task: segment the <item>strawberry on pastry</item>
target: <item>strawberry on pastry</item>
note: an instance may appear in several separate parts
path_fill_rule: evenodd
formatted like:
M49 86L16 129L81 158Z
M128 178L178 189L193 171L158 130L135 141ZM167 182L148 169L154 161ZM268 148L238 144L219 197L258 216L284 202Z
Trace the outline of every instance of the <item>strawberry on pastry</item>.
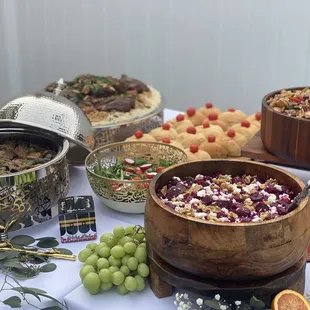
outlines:
M209 136L207 140L207 141L202 143L199 148L204 151L208 153L209 153L212 158L223 158L227 157L227 153L226 149L222 147L218 142L217 144L216 137L214 136Z
M238 123L247 118L247 115L243 112L239 110L235 110L234 108L229 108L228 110L224 112L219 115L218 119L221 120L229 125L229 127Z
M176 118L175 117L176 122L171 126L177 131L178 134L186 131L188 127L194 126L194 124L189 119L185 119L185 118L184 114L178 114Z
M204 116L204 118L206 118L211 114L215 113L219 115L221 112L222 111L218 108L214 107L213 103L209 102L207 103L206 103L203 107L199 109L199 113L200 111Z
M185 119L187 119L191 121L194 125L195 126L201 125L203 121L205 118L203 114L199 111L192 107L188 108L185 114Z
M198 145L194 144L192 144L188 147L190 148L185 149L185 153L187 154L187 156L188 161L207 160L211 159L211 158L210 154L204 151L200 150Z
M207 120L205 120L200 126L196 126L196 129L198 133L202 133L204 134L206 138L210 135L218 136L224 134L224 133L223 129L219 126L217 125L213 125Z
M196 128L194 127L188 127L186 132L184 132L178 135L176 141L182 144L184 148L189 148L190 145L193 144L199 145L205 141L206 141L205 136L201 133L197 133Z
M247 119L251 124L259 128L261 127L261 112L257 112L254 114L250 115Z
M177 147L181 149L184 149L183 145L179 142L175 140L170 140L169 138L165 138L160 142L167 144Z
M237 157L241 156L241 150L243 146L247 143L247 138L246 138L241 134L237 132L236 133L234 129L229 129L225 134L219 137L218 138L218 143L227 151L227 155L230 156Z
M246 137L233 129L229 129L228 131L217 137L217 141L220 142L226 143L231 140L235 142L242 148L248 141Z
M177 133L171 126L170 124L166 123L161 126L161 127L153 129L149 134L155 138L155 140L160 141L165 138L168 138L172 140L175 140L178 134Z
M222 131L226 131L228 128L229 127L227 123L219 119L219 115L217 113L213 113L208 115L208 120L211 125L217 125L219 126L224 130Z
M156 142L155 138L149 134L144 134L141 130L137 130L134 135L126 139L125 141L145 141Z
M247 140L250 140L259 130L259 128L253 125L247 120L244 120L237 124L231 127L231 129L234 129L236 133L237 132L241 134L247 138Z

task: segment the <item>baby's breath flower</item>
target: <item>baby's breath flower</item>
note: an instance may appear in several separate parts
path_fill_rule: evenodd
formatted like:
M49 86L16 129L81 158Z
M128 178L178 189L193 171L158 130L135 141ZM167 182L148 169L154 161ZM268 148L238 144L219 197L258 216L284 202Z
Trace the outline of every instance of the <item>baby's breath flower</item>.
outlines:
M235 305L239 306L240 304L241 306L241 301L237 301L239 300L235 301Z
M190 299L189 298L188 294L186 293L184 293L183 298L186 300Z
M214 298L215 298L215 300L219 301L221 297L219 294L216 294Z
M199 298L196 300L196 302L198 306L202 306L203 304L203 299Z
M222 310L226 310L227 308L227 306L225 305L221 305L220 308Z
M176 305L177 307L178 303L175 299L174 304L175 305Z

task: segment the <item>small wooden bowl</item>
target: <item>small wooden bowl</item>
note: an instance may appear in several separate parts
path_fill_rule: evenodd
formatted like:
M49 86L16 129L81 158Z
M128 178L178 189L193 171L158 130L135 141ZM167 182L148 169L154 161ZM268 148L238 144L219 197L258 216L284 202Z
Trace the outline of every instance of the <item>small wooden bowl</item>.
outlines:
M310 142L310 120L298 118L281 113L274 110L266 103L268 99L281 92L281 89L268 94L263 98L262 103L261 135L261 139L266 149L271 153L281 158L292 162L292 164L296 163L310 169L310 147L308 147L308 142ZM296 90L306 88L306 87L287 88L286 90Z
M146 238L151 248L166 262L176 268L196 276L230 281L241 280L256 280L272 276L280 273L297 263L306 252L310 237L310 215L309 198L305 198L296 209L285 215L272 220L258 223L228 223L212 222L182 215L165 206L157 196L156 191L166 185L173 176L183 177L188 176L194 177L198 174L210 175L217 173L236 175L245 174L263 177L268 176L275 179L281 184L289 184L294 192L299 193L304 186L303 182L293 175L283 170L265 164L248 161L223 159L225 160L217 160L199 161L181 164L170 167L151 181L150 186L150 193L147 200L145 214L145 224Z

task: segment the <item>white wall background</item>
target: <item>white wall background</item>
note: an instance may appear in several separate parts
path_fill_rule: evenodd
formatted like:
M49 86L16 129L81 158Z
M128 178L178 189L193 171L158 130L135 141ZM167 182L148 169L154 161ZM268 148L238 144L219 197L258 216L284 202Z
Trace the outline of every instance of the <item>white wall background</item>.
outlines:
M207 101L212 101L221 108L236 107L250 113L260 109L260 100L265 93L280 88L310 84L310 13L310 0L304 0L109 0L0 0L0 104L17 95L38 90L50 82L61 77L69 79L80 73L108 74L118 75L125 73L149 83L161 91L168 107L183 110L190 106L200 106Z

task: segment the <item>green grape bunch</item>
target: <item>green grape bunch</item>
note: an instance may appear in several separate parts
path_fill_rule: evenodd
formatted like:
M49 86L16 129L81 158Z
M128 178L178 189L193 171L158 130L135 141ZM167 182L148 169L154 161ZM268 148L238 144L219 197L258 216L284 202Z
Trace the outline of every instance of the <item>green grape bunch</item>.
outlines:
M84 286L90 294L94 295L100 292L111 290L114 286L120 295L125 295L130 292L137 291L141 292L145 289L146 279L149 275L149 268L147 264L147 255L145 239L145 232L143 227L130 225L126 227L117 226L113 229L113 233L104 233L100 238L100 243L90 242L78 255L78 260L84 264L79 273L81 279Z

